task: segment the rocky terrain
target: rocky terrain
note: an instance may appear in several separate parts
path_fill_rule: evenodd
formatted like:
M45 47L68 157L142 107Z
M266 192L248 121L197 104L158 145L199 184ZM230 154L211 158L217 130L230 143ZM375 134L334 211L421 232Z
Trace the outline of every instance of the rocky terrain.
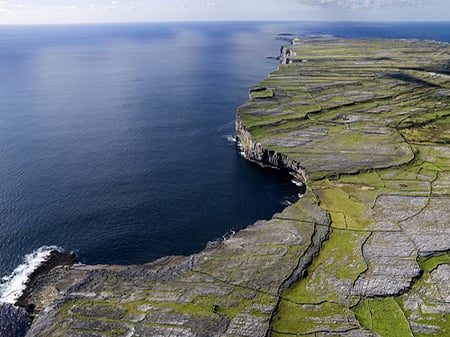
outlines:
M353 40L325 37L304 39L284 48L283 64L267 78L250 90L250 101L237 110L237 134L245 157L260 164L291 173L295 179L307 183L307 191L301 199L268 221L260 221L223 242L208 246L204 251L189 257L167 257L146 265L134 266L59 266L35 279L25 301L36 317L27 336L66 336L73 337L122 336L126 337L149 336L348 336L417 337L450 335L450 76L450 46L444 43L412 40Z

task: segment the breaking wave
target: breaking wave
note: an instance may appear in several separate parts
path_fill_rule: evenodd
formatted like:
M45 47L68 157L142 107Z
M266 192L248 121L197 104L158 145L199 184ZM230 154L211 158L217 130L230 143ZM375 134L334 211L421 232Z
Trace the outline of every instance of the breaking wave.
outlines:
M230 135L226 135L225 137L229 143L235 144L237 141L236 136Z
M54 246L44 246L31 253L26 255L23 260L23 263L18 266L10 275L2 277L0 280L0 303L14 304L23 292L29 277L33 272L37 268L47 259L51 251L58 250L62 250L61 248Z

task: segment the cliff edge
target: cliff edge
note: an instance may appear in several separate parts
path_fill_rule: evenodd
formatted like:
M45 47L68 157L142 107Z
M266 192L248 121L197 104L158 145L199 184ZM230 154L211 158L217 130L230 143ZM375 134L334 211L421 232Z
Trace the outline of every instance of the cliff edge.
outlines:
M236 127L243 154L249 160L286 171L308 185L306 193L299 201L267 221L259 221L227 240L190 257L167 257L146 265L134 266L94 266L76 265L50 271L45 282L33 296L46 299L33 306L37 315L27 336L64 336L75 337L96 336L338 336L342 337L371 336L450 336L450 231L449 220L450 182L450 45L443 43L413 40L345 39L324 37L304 39L290 48L290 63L283 65L250 91L250 101L238 109Z

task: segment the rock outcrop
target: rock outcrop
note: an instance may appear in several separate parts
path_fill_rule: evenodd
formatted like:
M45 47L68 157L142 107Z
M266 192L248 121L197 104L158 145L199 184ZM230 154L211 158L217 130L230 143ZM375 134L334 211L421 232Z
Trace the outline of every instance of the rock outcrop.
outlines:
M236 130L238 137L242 155L248 160L256 163L264 167L268 167L282 171L286 174L289 174L302 183L305 183L307 179L307 173L300 163L294 160L288 156L273 150L269 150L253 140L251 135L238 118L236 124Z
M63 278L73 264L77 263L78 261L74 253L66 253L53 250L46 259L29 277L24 291L18 299L15 304L20 307L24 308L32 317L34 315L35 307L37 306L41 308L50 305L61 289L56 282Z
M190 257L169 257L141 266L96 266L74 265L63 270L55 268L47 274L47 292L55 298L50 305L35 303L37 316L27 336L67 336L71 337L104 336L323 336L357 337L368 336L398 337L450 336L450 228L449 224L450 172L449 117L450 113L450 46L444 43L412 40L351 40L327 37L305 39L289 48L292 63L282 65L258 86L248 103L239 108L237 118L237 133L244 156L250 160L291 173L295 178L308 184L307 192L299 201L267 221L260 221L226 240Z

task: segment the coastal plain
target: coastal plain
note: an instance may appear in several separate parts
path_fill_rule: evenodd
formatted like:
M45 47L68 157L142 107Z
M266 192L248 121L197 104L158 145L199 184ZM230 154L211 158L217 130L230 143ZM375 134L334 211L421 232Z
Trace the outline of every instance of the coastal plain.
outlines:
M77 264L57 267L37 279L23 305L34 311L35 318L27 336L67 336L71 337L142 336L321 336L357 337L362 336L401 337L450 336L450 330L450 114L450 47L447 43L413 40L367 39L347 39L321 36L294 39L292 45L282 47L280 67L250 90L250 100L237 110L236 129L242 152L247 159L289 174L307 186L306 193L295 203L266 221L259 221L223 242L212 244L200 253L187 257L167 257L148 264L135 266L90 266Z

